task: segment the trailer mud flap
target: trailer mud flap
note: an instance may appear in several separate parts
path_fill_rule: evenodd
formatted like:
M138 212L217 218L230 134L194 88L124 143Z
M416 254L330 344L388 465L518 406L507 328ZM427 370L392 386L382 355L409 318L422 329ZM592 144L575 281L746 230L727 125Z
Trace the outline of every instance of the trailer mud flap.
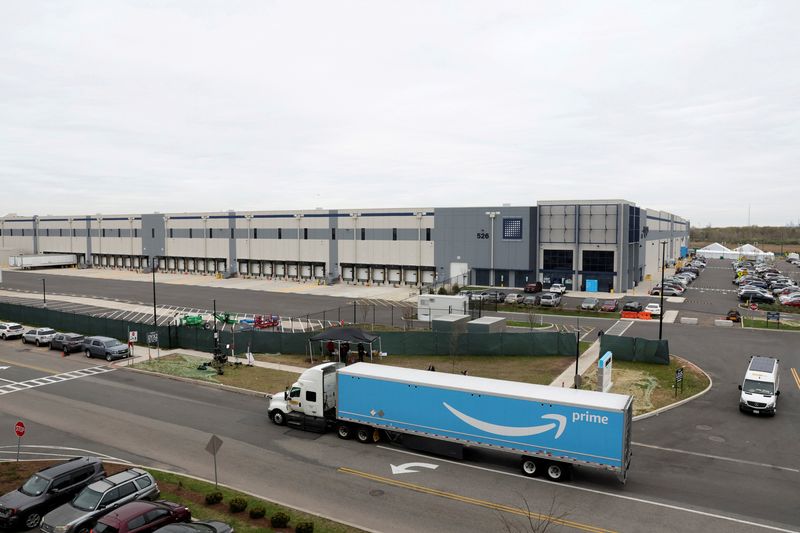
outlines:
M460 460L463 459L463 454L464 446L460 444L408 434L403 434L401 441L402 445L411 449Z

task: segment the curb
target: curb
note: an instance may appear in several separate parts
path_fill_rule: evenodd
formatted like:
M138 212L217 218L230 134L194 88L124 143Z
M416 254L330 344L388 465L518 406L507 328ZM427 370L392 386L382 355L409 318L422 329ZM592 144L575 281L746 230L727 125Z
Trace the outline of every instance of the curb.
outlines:
M640 421L652 417L681 406L689 402L706 394L713 386L713 379L700 367L684 358L681 358L689 364L702 372L709 380L709 385L702 391L694 395L679 401L663 407L648 413L644 413L633 417L633 421Z
M113 368L146 374L152 376L156 376L183 382L200 385L209 388L233 392L250 396L266 398L269 393L265 393L237 387L184 377L161 373L142 369L123 366L115 367Z
M370 533L381 533L377 530L370 529L359 525L300 507L295 506L269 498L222 483L216 483L220 486L268 502L296 511L344 525L353 528ZM185 473L177 472L161 468L151 467L134 463L121 463L113 460L103 461L113 464L119 464L128 467L136 467L189 478L211 484L215 482L208 479ZM36 462L42 460L36 459L23 459L18 462ZM52 460L51 461L58 462L58 460Z

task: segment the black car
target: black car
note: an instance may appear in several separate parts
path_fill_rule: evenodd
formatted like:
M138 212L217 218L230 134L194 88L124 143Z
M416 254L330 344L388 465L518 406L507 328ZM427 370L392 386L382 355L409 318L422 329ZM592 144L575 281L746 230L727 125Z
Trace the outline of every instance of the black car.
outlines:
M60 350L67 353L77 352L83 350L84 336L76 333L59 333L53 337L50 343L50 349L55 350Z
M78 457L40 470L34 474L19 488L0 497L0 527L6 528L21 527L28 529L38 527L44 514L69 501L87 485L105 477L101 460L94 457Z
M637 301L625 302L622 308L622 311L639 312L643 311L643 305Z

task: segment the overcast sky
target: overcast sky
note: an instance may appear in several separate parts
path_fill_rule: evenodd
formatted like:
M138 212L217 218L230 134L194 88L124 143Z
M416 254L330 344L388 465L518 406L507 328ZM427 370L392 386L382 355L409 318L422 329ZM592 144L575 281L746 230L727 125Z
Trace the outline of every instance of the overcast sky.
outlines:
M375 207L533 205L539 200L622 198L689 218L694 226L745 225L751 204L751 224L779 225L800 220L800 1L642 2L389 2L143 1L39 2L3 2L0 19L0 214L64 214Z

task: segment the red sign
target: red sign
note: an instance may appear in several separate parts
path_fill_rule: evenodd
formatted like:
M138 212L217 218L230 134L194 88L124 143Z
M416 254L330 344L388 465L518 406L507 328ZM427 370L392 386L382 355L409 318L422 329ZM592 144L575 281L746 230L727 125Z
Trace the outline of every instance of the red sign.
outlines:
M18 421L15 426L15 432L18 437L22 437L25 433L26 429L24 424L22 421Z

